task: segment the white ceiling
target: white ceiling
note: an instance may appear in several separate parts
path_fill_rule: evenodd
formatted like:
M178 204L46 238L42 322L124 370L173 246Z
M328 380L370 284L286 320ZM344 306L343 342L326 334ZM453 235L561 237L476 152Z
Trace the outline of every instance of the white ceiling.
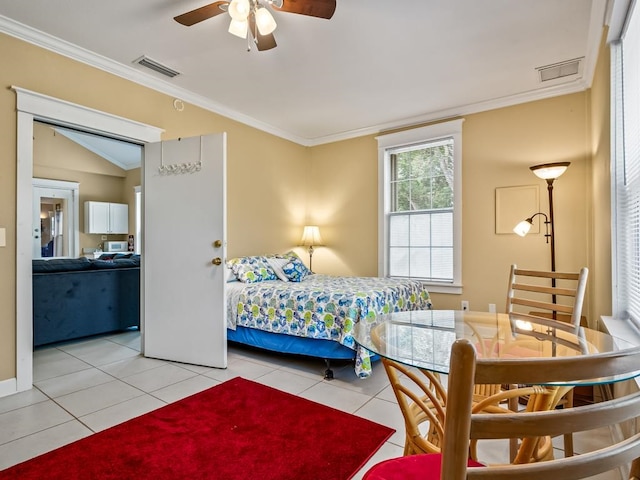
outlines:
M67 138L125 170L129 170L140 166L143 153L142 147L139 145L104 137L97 135L61 127L52 127L59 133Z
M188 28L177 23L172 17L210 3L206 0L59 0L0 0L0 30L159 90L183 101L186 109L195 104L301 144L309 146L413 124L584 90L590 86L607 9L607 0L339 0L333 18L328 20L282 12L273 12L278 27L274 34L279 47L267 51L247 50L247 42L227 33L229 19L225 13ZM541 84L536 68L576 58L584 58L580 73ZM182 73L171 80L132 62L144 55Z

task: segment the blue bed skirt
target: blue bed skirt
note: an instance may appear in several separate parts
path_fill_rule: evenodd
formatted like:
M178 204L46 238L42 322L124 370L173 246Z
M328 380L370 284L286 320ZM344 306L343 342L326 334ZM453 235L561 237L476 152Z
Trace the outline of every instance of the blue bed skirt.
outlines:
M247 327L237 326L235 330L227 329L227 340L271 351L282 353L302 355L325 359L355 359L355 351L334 341L323 339L317 339L267 332ZM372 356L372 361L376 358Z

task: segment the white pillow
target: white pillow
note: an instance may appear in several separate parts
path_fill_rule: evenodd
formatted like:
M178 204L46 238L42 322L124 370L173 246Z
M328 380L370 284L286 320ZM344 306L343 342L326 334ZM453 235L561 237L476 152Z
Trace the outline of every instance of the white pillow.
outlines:
M283 268L287 263L291 260L287 258L274 258L270 257L266 259L268 263L274 271L277 277L284 282L288 282L289 280L286 274L284 273Z
M225 266L225 279L226 283L235 282L233 281L238 281L235 275L231 269Z

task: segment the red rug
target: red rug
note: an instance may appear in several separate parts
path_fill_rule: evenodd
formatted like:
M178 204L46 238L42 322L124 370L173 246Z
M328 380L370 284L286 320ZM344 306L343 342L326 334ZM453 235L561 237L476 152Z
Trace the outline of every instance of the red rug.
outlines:
M238 377L212 388L52 451L0 472L0 479L94 480L111 479L161 480L166 479L250 480L345 480L351 478L395 430L359 417Z

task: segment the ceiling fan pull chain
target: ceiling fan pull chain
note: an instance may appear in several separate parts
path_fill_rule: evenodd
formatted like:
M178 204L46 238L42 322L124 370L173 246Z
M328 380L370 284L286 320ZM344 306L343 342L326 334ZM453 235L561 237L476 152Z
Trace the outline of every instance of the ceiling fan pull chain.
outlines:
M253 36L255 44L258 45L258 40L259 42L258 35L258 30L257 21L255 20L255 16L254 11L252 11L253 19L254 19L253 23L254 29Z

